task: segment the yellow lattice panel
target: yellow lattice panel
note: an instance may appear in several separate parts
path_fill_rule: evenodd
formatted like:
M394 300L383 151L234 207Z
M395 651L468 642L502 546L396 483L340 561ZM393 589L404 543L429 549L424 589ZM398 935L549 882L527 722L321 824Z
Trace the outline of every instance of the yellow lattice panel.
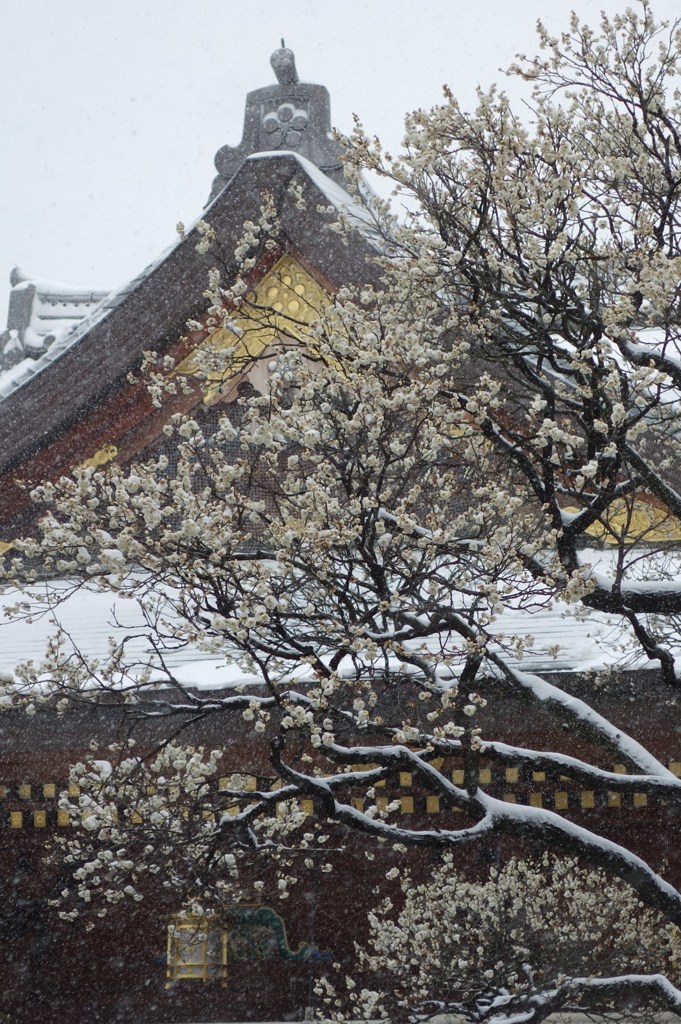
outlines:
M305 269L289 255L284 255L247 296L230 326L216 329L203 344L212 353L228 353L225 372L211 374L205 399L208 403L227 393L229 381L247 370L257 360L271 352L274 358L282 343L312 350L306 327L329 305L330 298ZM198 359L193 353L178 365L178 372L191 374L197 371Z
M175 916L171 921L168 931L167 962L167 976L169 983L187 979L207 981L213 979L225 979L227 975L228 941L226 928L220 920L209 915L205 916L187 914Z
M585 532L605 544L616 544L622 536L629 544L642 540L654 543L676 542L681 540L681 523L664 509L645 496L639 496L632 503L630 499L619 499L612 502L603 521L592 524ZM576 513L580 510L573 506L564 509L568 512Z

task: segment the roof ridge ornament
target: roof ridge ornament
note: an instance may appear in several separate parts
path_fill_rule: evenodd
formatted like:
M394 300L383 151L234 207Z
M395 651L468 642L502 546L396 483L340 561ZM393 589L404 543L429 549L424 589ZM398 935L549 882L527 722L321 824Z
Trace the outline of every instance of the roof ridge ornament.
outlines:
M247 93L242 140L236 148L225 144L216 154L215 163L218 173L214 180L209 202L222 190L248 156L256 153L278 151L294 151L310 160L326 174L340 185L344 185L341 157L342 147L331 135L330 102L328 92L324 86L300 82L296 69L294 52L281 39L282 46L273 52L270 61L278 83Z
M293 51L285 46L285 42L283 38L281 40L281 47L274 51L270 58L270 63L275 73L277 79L280 85L290 85L297 84L299 80L295 65L295 57Z

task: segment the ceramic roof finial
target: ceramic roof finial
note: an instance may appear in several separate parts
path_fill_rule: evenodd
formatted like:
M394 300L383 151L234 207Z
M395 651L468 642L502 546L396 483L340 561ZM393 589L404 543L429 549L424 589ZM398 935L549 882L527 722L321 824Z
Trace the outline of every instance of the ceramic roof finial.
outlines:
M281 43L281 47L274 51L270 58L270 62L280 85L293 85L299 83L299 79L295 65L295 59L293 51L285 46L283 37Z

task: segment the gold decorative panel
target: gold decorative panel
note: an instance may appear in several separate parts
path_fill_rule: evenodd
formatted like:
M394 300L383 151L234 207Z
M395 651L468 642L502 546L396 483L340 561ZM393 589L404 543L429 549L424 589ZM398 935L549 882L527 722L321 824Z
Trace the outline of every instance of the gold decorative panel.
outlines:
M90 457L79 464L76 468L80 469L90 467L99 467L107 464L115 459L118 453L117 447L112 444L108 444L99 449Z
M605 523L595 522L584 532L605 545L615 544L619 536L627 536L630 543L641 540L653 543L671 543L681 541L681 522L645 496L636 498L632 508L630 503L622 499L613 501L608 510ZM571 506L564 510L574 515L580 511L577 507Z
M329 304L330 297L301 265L289 255L284 255L246 297L231 325L214 331L204 344L207 351L213 353L230 352L228 372L209 374L210 383L204 400L209 403L218 397L227 395L235 378L248 373L257 361L270 352L274 357L282 345L292 345L309 349L308 325L319 316ZM177 368L180 373L196 373L198 360L191 353Z

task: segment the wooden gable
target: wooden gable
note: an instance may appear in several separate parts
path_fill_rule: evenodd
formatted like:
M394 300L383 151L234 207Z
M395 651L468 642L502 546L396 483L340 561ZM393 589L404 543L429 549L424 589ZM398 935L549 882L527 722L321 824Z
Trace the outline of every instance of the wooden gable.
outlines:
M200 234L195 228L113 300L107 314L75 330L73 342L0 403L0 540L6 543L26 529L31 517L30 488L43 480L53 480L85 463L130 462L161 435L163 423L173 411L187 411L203 401L203 394L177 395L156 409L143 381L132 379L146 351L170 356L181 364L202 341L206 332L187 330L187 321L203 322L209 303L204 294L215 255L196 251ZM234 253L247 220L256 220L266 196L274 201L281 226L274 249L263 249L249 278L260 305L272 308L254 343L262 350L274 343L278 329L277 316L305 321L344 284L365 282L374 276L371 245L360 230L352 230L349 243L331 228L338 217L339 193L351 205L350 197L329 180L336 206L323 189L327 179L307 161L287 152L248 159L205 212L226 262L221 266L222 280L228 284L239 271Z

